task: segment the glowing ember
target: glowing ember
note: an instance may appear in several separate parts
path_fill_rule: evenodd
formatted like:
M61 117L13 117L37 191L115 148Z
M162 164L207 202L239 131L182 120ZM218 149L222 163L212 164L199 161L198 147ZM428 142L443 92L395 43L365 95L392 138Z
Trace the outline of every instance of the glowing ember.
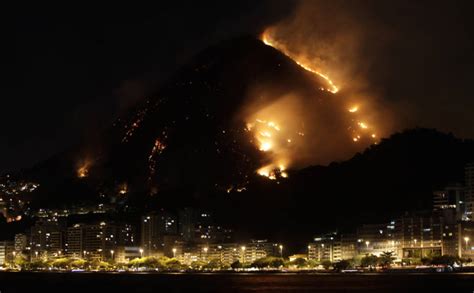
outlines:
M354 113L358 111L358 106L354 106L348 110L349 112Z
M358 124L361 128L366 129L369 127L363 122L359 122Z
M277 166L271 164L257 170L257 174L261 176L266 177L271 180L275 180L279 177L286 178L288 177L288 173L284 172L285 168L283 165Z
M305 70L315 74L324 79L329 85L329 89L322 89L334 93L338 93L339 89L327 75L314 68L309 64L303 62L294 56L288 51L284 45L278 42L272 38L267 30L261 35L261 40L267 45L275 48L286 55L293 60L300 66Z
M77 177L79 178L83 178L88 177L89 173L89 170L92 164L93 163L89 160L84 160L83 162L79 164L79 166L76 171Z
M150 175L149 176L149 180L156 173L156 169L157 157L164 151L166 147L164 143L162 143L157 137L154 144L150 154L148 158L149 164L149 171ZM166 138L167 137L165 132L163 132L163 136Z
M128 191L128 187L127 183L124 183L120 185L119 190L119 194L121 195L125 195Z

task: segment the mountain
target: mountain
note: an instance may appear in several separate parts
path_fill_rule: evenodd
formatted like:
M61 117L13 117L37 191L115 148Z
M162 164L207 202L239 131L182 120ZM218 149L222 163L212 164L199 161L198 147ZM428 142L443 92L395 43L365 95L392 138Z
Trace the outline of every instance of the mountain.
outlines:
M119 195L123 193L132 194L147 201L149 195L176 201L180 204L192 203L215 193L224 192L231 187L242 188L256 175L255 171L268 159L252 142L253 136L247 129L247 122L240 114L248 103L249 92L257 88L271 88L272 94L252 97L252 104L269 104L277 97L290 93L305 93L327 99L330 94L319 89L324 82L300 67L293 61L273 48L252 37L242 37L217 44L198 55L152 95L146 98L128 113L115 121L114 125L104 133L97 134L98 139L81 143L25 172L26 177L42 182L35 199L42 204L51 205L80 200L92 200ZM178 200L175 194L180 195Z
M474 160L474 141L461 139L430 129L419 128L396 133L350 158L324 166L312 166L301 169L287 170L289 177L272 180L255 174L257 169L269 161L268 154L257 149L243 114L249 102L249 94L258 89L271 87L271 94L261 94L253 96L252 104L262 105L274 102L273 98L293 94L308 95L319 103L337 103L341 97L324 91L324 81L304 70L293 61L276 50L251 37L242 37L217 44L198 55L153 94L143 100L125 115L116 120L112 127L103 133L97 133L97 140L83 142L22 173L23 177L40 183L40 187L31 194L33 207L55 207L88 202L97 203L112 202L121 207L134 208L137 213L161 207L199 206L212 209L221 223L235 228L244 237L271 237L277 240L293 239L295 243L309 241L313 234L335 228L350 229L358 223L388 220L406 210L431 208L431 191L453 181L462 181L464 164ZM331 125L327 127L331 133L338 130ZM332 110L322 114L334 116ZM328 153L335 145L327 145Z

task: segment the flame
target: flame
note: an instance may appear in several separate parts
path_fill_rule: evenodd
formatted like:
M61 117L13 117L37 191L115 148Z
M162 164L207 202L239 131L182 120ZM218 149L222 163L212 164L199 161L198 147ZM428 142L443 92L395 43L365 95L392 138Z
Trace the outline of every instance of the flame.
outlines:
M361 127L359 128L366 129L368 128L367 124L363 122L359 122L358 125Z
M119 190L118 191L120 195L126 195L124 194L128 193L128 185L125 181L125 183L123 183L119 186Z
M268 165L263 167L257 170L257 174L261 176L266 177L271 180L275 180L279 177L286 178L288 178L288 175L285 171L285 166L281 164L279 165L270 164Z
M330 78L329 76L323 73L319 70L312 67L312 65L302 61L297 58L290 53L285 46L272 38L269 32L269 30L265 30L261 37L262 42L267 45L272 47L278 50L293 60L297 64L305 70L317 75L323 79L328 83L329 87L328 89L322 89L328 91L332 93L338 93L339 89Z
M88 177L89 173L89 170L92 164L92 163L89 159L85 159L84 161L80 163L78 169L77 167L76 173L78 178L83 178Z
M328 75L324 73L322 73L320 69L316 69L311 62L307 62L305 56L298 55L294 54L288 49L286 45L279 41L274 38L271 33L270 29L266 29L261 36L261 39L263 43L274 48L278 50L284 54L305 70L317 75L326 81L329 86L328 88L322 88L322 90L326 90L330 92L335 94L339 91L339 87L334 84L334 83ZM366 122L359 121L357 124L361 129L365 130L369 129L373 129L373 127L369 127ZM351 113L359 113L359 107L357 104L352 106L347 110ZM362 138L354 133L352 133L353 136L352 141L357 142ZM376 135L369 135L370 138L375 139ZM301 132L297 134L304 137L304 133ZM287 142L291 142L290 138ZM375 143L377 142L373 141Z
M354 113L358 111L358 106L354 106L352 107L348 110L350 113Z

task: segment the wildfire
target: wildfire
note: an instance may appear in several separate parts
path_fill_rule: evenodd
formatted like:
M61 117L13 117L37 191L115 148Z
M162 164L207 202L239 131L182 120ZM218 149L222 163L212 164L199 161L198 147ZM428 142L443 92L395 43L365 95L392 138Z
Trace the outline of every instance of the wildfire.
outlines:
M83 178L88 177L89 173L89 168L91 167L92 163L90 160L84 160L83 162L79 164L79 166L76 171L76 173L78 178Z
M118 193L121 195L124 195L128 193L128 184L126 183L122 183L119 187Z
M270 34L268 30L267 30L262 34L261 39L265 44L274 48L286 55L305 70L317 75L323 79L329 84L329 88L322 90L326 90L332 93L336 93L340 90L329 77L329 76L323 73L319 70L313 68L311 64L302 61L297 58L288 50L287 50L286 46L273 39Z
M266 166L265 166L257 170L257 174L261 176L266 177L271 180L276 180L279 176L283 178L287 178L289 176L288 175L285 171L285 167L282 165L277 165L271 164Z
M257 170L257 174L268 178L275 181L278 177L287 178L288 174L284 172L286 168L284 162L289 161L285 157L285 149L287 148L288 144L292 142L292 138L287 138L287 130L282 128L279 123L274 120L269 120L257 118L253 121L246 124L246 130L253 133L257 146L260 151L270 153L269 155L275 162L267 165Z
M354 113L358 111L358 106L354 106L352 107L348 110L350 113Z

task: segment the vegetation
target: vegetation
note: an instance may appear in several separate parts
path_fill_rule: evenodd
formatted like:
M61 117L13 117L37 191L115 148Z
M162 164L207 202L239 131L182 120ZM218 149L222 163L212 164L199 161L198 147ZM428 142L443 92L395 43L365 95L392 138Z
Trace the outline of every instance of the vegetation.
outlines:
M333 265L334 270L339 271L346 270L353 267L353 261L349 260L341 260Z
M388 252L383 252L378 258L378 264L383 268L389 268L393 263L396 258L394 256L392 251Z
M321 266L322 265L324 269L328 270L332 265L332 262L328 260L325 260L321 262Z
M370 254L372 255L367 254L366 256L362 257L361 261L360 263L362 267L375 268L378 263L378 257L374 255Z

